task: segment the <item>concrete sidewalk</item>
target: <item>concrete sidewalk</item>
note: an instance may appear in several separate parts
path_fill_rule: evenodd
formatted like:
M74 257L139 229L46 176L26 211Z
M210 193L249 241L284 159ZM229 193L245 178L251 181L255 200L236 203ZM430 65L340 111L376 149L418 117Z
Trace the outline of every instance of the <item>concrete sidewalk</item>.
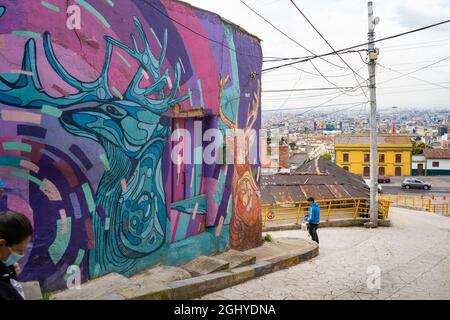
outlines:
M202 256L183 265L175 267L169 266L157 266L128 278L115 272L83 284L80 289L65 290L51 295L50 300L125 300L129 299L138 300L173 299L173 300L192 299L227 288L270 273L293 266L317 256L320 250L316 243L305 239L293 238L281 238L271 242L266 242L260 247L242 252L231 250L213 257Z

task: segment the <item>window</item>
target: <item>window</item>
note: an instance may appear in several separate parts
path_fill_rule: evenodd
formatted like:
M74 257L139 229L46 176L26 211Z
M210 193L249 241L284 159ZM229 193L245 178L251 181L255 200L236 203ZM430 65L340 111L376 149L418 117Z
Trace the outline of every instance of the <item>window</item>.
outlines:
M344 166L343 169L347 171L349 171L349 167L348 166Z
M364 161L365 163L369 163L370 161L370 154L364 154Z
M439 167L440 166L440 162L439 161L435 161L433 162L432 163L432 167Z
M395 176L402 176L402 168L400 167L396 167L395 170Z
M344 153L343 156L343 162L349 162L349 154L348 153Z
M370 167L364 167L363 171L363 175L366 176L370 176Z
M385 163L385 154L379 154L379 163Z
M402 155L400 154L396 154L395 157L395 162L398 163L402 163Z
M380 176L384 176L385 174L385 168L383 167L379 167L379 171L378 171Z

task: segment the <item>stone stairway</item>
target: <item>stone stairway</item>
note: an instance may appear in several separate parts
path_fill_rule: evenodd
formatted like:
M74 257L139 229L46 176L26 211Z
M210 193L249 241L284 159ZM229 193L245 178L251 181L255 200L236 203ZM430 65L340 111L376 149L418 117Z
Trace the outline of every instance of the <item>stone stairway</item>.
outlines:
M143 271L128 278L114 272L82 284L81 288L61 291L53 293L49 299L56 300L115 300L138 299L190 299L235 285L262 275L291 266L313 257L318 254L318 246L310 241L302 239L282 239L272 243L266 243L260 247L243 252L231 250L212 257L200 256L189 262L179 266L169 266L159 265Z

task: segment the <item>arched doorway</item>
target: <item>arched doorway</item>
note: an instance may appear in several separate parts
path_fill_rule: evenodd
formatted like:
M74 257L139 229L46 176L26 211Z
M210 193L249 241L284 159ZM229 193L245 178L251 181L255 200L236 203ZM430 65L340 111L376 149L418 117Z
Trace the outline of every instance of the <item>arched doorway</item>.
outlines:
M379 176L385 176L385 167L379 167L379 168L378 172Z
M402 176L402 168L400 167L396 167L395 170L395 176Z

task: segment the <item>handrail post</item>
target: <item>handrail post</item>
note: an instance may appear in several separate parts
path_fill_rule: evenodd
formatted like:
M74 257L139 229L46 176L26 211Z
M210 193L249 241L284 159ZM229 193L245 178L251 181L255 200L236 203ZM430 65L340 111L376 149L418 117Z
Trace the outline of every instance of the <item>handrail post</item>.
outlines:
M358 199L356 208L355 209L354 218L355 220L359 211L360 203L360 201L362 200Z
M298 205L297 214L296 224L298 225L301 212L301 204L299 201Z
M330 217L331 209L332 201L334 200L330 200L329 203L328 209L328 213L326 222L328 223Z
M269 211L268 208L270 207L264 207L263 210L264 210L263 217L263 226L267 225L266 224L268 212Z

